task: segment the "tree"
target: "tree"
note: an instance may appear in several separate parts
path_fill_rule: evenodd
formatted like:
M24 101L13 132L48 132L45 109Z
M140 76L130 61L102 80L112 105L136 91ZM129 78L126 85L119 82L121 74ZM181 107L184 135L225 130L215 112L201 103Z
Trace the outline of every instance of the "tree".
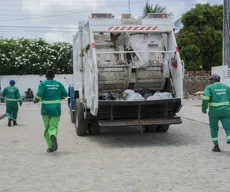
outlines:
M162 6L161 6L157 4L154 6L153 6L148 3L146 3L143 10L143 14L142 18L143 18L147 17L149 13L167 13L167 11L166 7ZM168 16L172 16L172 13L168 13Z
M163 6L161 6L157 4L153 7L153 6L147 3L146 3L143 10L143 14L141 18L145 18L147 17L149 13L167 13L167 8ZM180 30L183 26L181 22L181 18L177 19L174 23L174 27L175 25L176 30ZM171 18L173 17L173 13L171 11L169 14L168 12L168 17Z
M183 28L183 25L181 21L181 17L174 22L174 23L176 31L178 31Z
M0 38L0 75L15 75L38 74L44 74L47 69L54 69L57 74L72 73L72 68L70 64L71 60L71 53L72 45L68 43L63 42L59 42L51 44L42 39L32 39L20 38L14 39Z
M181 56L185 63L187 70L198 70L201 68L204 70L211 70L211 67L221 65L222 63L222 40L223 34L222 36L223 30L223 5L216 5L212 6L209 4L197 4L195 8L192 9L183 15L182 18L183 29L181 29L177 35L177 39L178 45L181 51Z

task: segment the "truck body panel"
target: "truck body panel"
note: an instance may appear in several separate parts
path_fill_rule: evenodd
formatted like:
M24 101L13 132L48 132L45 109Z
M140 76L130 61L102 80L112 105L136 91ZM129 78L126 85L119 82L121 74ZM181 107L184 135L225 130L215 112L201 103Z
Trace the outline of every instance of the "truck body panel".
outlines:
M135 126L138 121L140 125L161 123L165 120L166 124L172 124L181 122L178 118L174 119L176 114L182 105L183 95L183 77L184 67L180 58L172 23L165 15L150 15L155 18L136 19L129 15L122 15L122 19L104 18L102 13L100 18L92 14L92 18L86 21L79 22L79 30L73 40L74 91L79 94L75 94L75 99L79 99L84 109L84 119L91 120L98 120L101 125L116 125L115 120L119 126L122 120L127 122L123 124L131 125L132 123L127 123L129 119ZM144 90L172 92L175 98L171 99L152 101L137 101L133 102L127 101L109 101L99 100L99 93L116 92L122 92L128 89L139 91ZM107 13L106 17L111 17Z

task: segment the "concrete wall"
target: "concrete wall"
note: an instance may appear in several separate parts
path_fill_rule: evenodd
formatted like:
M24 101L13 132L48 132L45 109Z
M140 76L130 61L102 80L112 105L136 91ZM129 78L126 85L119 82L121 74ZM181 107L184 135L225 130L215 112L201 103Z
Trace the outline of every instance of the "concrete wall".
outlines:
M2 89L2 91L4 87L9 85L9 81L12 79L16 81L16 86L19 88L21 96L23 96L25 95L25 91L29 88L31 88L34 93L35 94L36 94L40 80L44 80L46 79L45 76L34 75L30 75L20 76L16 75L18 76L0 76L0 86ZM65 76L66 78L70 84L73 83L72 75L56 75L55 78L55 80L57 80L61 82L65 87L68 91L68 84L64 78Z
M26 76L0 76L0 86L3 88L8 85L10 80L13 79L16 81L16 85L19 89L22 96L26 93L23 93L29 88L31 88L34 93L37 91L40 80L45 80L45 76L33 75L28 75ZM210 73L204 72L187 72L185 73L184 82L184 92L187 93L195 93L199 91L203 91L206 85L210 84L209 83L208 79L210 75ZM55 79L59 81L64 84L65 88L68 89L68 84L64 78L65 77L66 77L69 83L73 83L73 79L71 74L69 75L56 75Z

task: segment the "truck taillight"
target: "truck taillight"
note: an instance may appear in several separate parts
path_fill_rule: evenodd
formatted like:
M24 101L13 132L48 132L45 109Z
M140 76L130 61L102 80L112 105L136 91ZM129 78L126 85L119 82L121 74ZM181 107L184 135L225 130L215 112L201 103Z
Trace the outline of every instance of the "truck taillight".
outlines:
M113 15L109 13L92 13L91 17L92 15L92 18L113 18Z
M160 18L168 18L168 14L166 13L149 13L148 16L148 18L153 18L151 19Z
M174 59L172 64L174 68L177 68L178 66L176 58Z

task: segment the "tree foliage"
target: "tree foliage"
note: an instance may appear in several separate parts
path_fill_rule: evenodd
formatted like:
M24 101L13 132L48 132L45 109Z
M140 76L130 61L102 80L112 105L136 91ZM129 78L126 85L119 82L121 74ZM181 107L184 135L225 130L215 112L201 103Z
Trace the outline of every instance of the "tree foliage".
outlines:
M185 63L187 70L198 70L201 68L205 70L210 70L212 66L217 66L222 64L222 55L223 21L223 5L216 5L212 6L209 4L197 4L195 8L192 9L186 13L182 17L183 29L180 30L177 36L178 45L181 51L181 56Z
M142 18L143 18L147 17L149 13L167 13L167 11L166 7L162 6L161 6L157 4L155 6L151 5L148 3L146 3L143 10L143 14ZM168 13L169 16L172 16L172 13Z
M38 74L44 74L47 69L54 69L57 74L72 73L71 60L71 51L72 47L71 44L63 42L59 42L51 44L42 39L34 39L20 38L16 39L12 38L11 39L1 38L0 41L0 75L15 75Z

